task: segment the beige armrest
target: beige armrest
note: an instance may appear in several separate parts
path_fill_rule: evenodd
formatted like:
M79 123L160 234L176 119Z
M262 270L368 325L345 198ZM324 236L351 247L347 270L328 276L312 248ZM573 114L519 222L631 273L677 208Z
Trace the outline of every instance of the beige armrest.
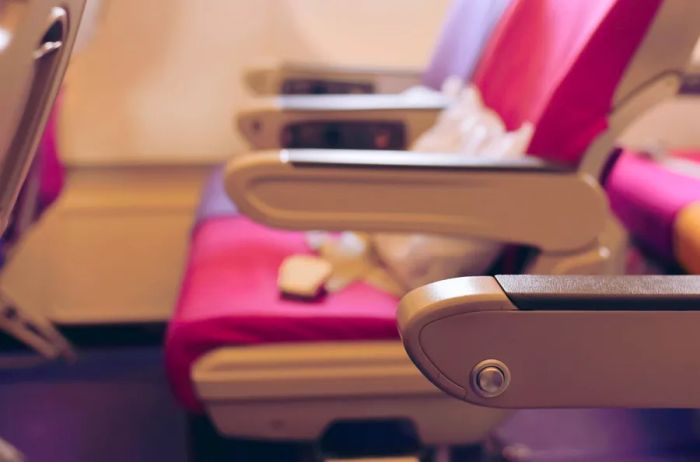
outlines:
M249 69L244 76L244 80L250 89L261 95L273 95L296 89L300 90L308 86L310 93L329 93L333 90L347 90L342 93L398 93L412 86L420 84L422 74L420 70L342 66L335 66L316 64L290 63L283 63L274 67Z
M531 245L549 252L566 252L591 244L603 230L607 215L606 199L598 184L589 176L573 171L561 170L532 159L513 162L490 162L486 160L470 160L454 154L431 154L397 151L283 150L256 153L233 160L228 165L225 180L227 190L241 211L253 219L272 226L293 229L353 230L422 232L467 236Z
M632 408L696 408L700 403L697 387L700 380L700 362L696 354L698 346L697 324L700 320L700 278L692 276L548 276L516 275L508 276L455 278L432 283L409 292L401 301L397 314L399 329L408 354L424 375L442 390L457 398L477 405L507 408L627 407Z
M409 95L336 95L288 96L262 99L237 114L237 124L241 133L248 141L253 149L270 149L286 147L281 135L286 127L306 122L394 122L402 124L405 135L406 144L410 144L422 133L433 125L439 113L449 104L449 100L438 93L422 93Z

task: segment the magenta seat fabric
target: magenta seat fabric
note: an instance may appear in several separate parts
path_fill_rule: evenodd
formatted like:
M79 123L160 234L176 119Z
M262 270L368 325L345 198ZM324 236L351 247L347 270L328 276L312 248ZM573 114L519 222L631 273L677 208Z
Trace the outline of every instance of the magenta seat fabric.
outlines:
M194 411L200 407L190 381L190 366L200 355L219 346L301 341L388 339L397 338L395 323L396 299L361 283L312 303L286 300L280 297L276 285L278 266L286 256L307 251L302 234L268 229L237 215L232 207L229 216L220 215L220 207L201 207L218 211L198 224L193 234L189 258L176 311L169 327L166 348L166 360L171 383L180 400ZM488 106L499 112L511 129L527 121L535 123L536 131L529 152L560 163L576 164L593 138L604 128L614 89L653 18L661 0L514 0L496 28L480 62L475 78Z
M278 292L276 283L279 264L289 255L308 252L303 233L274 230L257 224L242 216L233 214L209 218L198 225L193 233L188 263L178 303L169 327L166 342L166 363L171 384L179 400L191 410L197 410L200 406L192 388L190 377L191 364L200 356L210 350L223 345L248 345L279 342L308 342L328 340L374 340L399 338L395 323L396 298L364 284L354 284L337 293L330 294L311 302L285 299Z
M39 149L37 155L37 160L40 178L40 204L42 208L46 207L55 201L58 197L63 187L64 183L65 172L64 167L60 159L57 144L57 129L58 115L60 104L60 95L59 95L49 117L44 134L40 142Z
M611 207L629 231L643 246L668 262L674 261L673 244L673 227L677 214L685 207L692 203L700 200L700 179L667 169L650 159L632 152L624 152L616 162L606 182L605 188L609 196ZM689 152L679 156L693 159Z
M480 88L485 104L497 112L511 130L528 121L535 125L535 132L527 152L555 163L577 165L592 140L607 127L607 119L615 89L660 6L661 0L534 0L530 1L515 1L506 11L493 33L474 76L474 83Z

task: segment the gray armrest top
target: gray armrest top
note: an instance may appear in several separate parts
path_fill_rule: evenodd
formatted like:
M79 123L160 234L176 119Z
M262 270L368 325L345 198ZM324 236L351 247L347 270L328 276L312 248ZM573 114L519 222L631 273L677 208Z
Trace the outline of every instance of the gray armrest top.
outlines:
M280 96L278 100L281 109L287 111L341 111L394 110L398 111L417 110L425 110L438 111L447 107L450 102L448 98L440 94L422 95L418 98L400 94L352 94L350 95L288 95Z
M520 310L618 310L679 311L700 310L700 276L548 276L526 275L498 275L494 277L511 300Z
M283 159L297 166L332 167L399 168L462 170L551 172L552 173L568 173L575 170L546 162L538 158L528 156L515 159L495 160L484 157L472 157L451 153L425 153L410 151L354 150L293 149L292 149L288 149L282 152Z

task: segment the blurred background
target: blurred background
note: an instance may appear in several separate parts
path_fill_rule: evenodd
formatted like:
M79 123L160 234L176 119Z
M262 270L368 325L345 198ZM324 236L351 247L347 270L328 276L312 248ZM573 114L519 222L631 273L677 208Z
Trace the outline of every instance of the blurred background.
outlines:
M89 0L82 27L56 111L56 143L68 177L60 197L19 243L0 280L0 289L19 306L45 316L95 348L85 348L75 369L49 364L38 368L24 355L3 357L0 373L0 434L27 453L31 462L54 452L65 454L65 461L186 461L188 422L167 391L161 348L163 333L177 300L195 214L205 180L216 166L249 149L234 124L235 113L258 99L243 82L245 70L288 62L421 70L427 66L451 0L147 0ZM621 138L624 145L647 150L700 147L700 99L697 88L643 113ZM97 326L146 326L136 331L102 330L103 343L85 328ZM700 71L700 43L694 54L693 70Z

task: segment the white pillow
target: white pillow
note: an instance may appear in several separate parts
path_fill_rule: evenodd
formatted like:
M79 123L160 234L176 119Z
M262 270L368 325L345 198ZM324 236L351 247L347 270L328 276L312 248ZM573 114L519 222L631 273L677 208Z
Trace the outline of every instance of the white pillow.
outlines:
M457 276L482 274L491 266L502 251L503 245L497 242L479 239L422 234L376 233L371 236L373 248L380 261L399 283L408 290L430 282ZM445 85L446 92L456 94L454 103L440 115L435 125L418 139L411 149L415 151L451 152L457 155L487 157L495 160L522 157L532 137L533 129L532 124L525 124L513 132L507 132L503 123L497 114L483 105L478 89L472 86L455 90L455 79L448 79Z

